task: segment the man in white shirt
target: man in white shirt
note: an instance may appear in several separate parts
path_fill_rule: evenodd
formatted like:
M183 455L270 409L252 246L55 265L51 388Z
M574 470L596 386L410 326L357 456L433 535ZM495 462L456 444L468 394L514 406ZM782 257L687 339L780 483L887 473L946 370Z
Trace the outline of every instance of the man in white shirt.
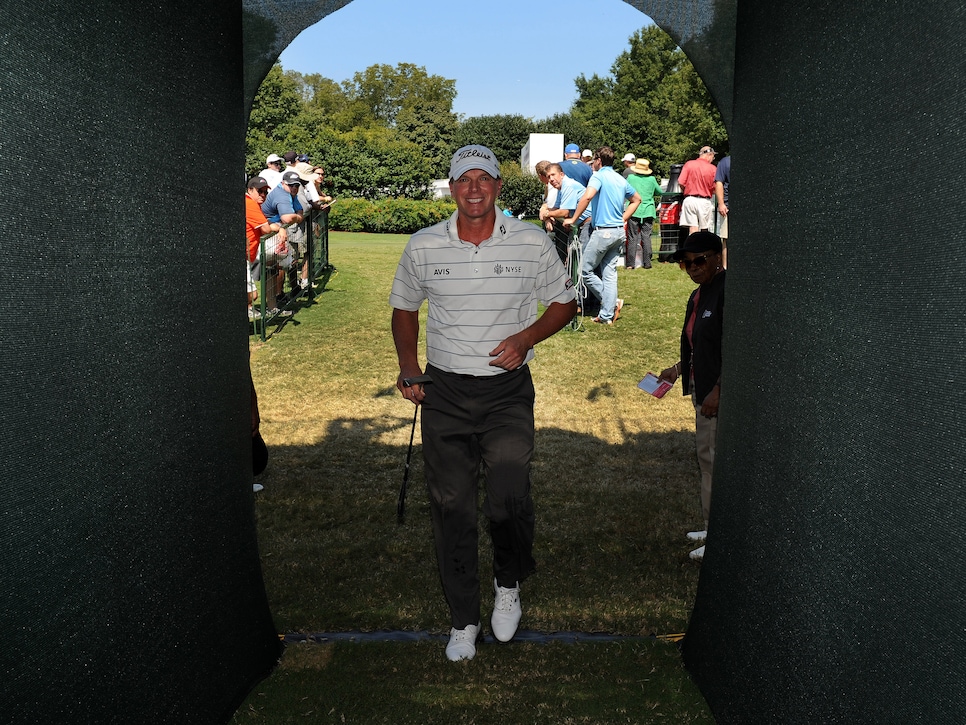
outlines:
M265 179L268 184L269 191L273 189L281 182L283 161L279 156L273 153L268 156L266 160L266 168L261 171L256 175Z
M451 161L449 187L458 209L448 220L414 233L405 248L391 288L392 329L400 370L396 385L405 398L422 407L422 441L438 567L451 618L451 628L445 656L452 661L474 658L481 633L477 514L477 489L481 470L485 473L486 494L483 506L492 540L494 603L490 624L496 640L512 640L521 619L520 585L533 571L534 508L530 492L530 463L534 448L533 385L527 364L534 356L533 346L560 330L573 318L576 308L572 282L546 234L538 227L504 215L494 204L502 188L499 165L491 150L473 144L457 150ZM428 300L426 349L428 384L409 383L423 373L418 357L419 309ZM538 301L546 307L538 318Z

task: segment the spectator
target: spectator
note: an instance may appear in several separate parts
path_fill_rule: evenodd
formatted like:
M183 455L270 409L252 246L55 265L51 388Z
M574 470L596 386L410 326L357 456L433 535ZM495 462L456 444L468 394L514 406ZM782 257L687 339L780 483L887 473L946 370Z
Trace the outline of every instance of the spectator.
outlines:
M690 235L700 230L710 230L714 223L714 206L712 201L716 168L712 162L715 155L715 150L707 145L700 149L698 157L685 163L678 180L685 196L681 209L680 226L687 226Z
M274 189L281 181L283 163L281 158L277 155L273 153L268 156L266 160L266 168L261 171L257 176L264 178L267 182L270 190Z
M319 166L314 166L311 172L316 175L316 180L313 182L319 195L319 198L321 202L320 208L324 208L332 203L333 197L327 194L323 188L325 184L325 172L323 167Z
M555 192L549 183L549 179L547 171L552 163L546 160L542 160L535 163L534 170L538 178L544 187L543 200L538 215L539 219L544 223L544 227L549 234L552 230L552 222L547 219L546 214L553 196Z
M308 278L309 264L307 253L307 227L309 223L308 217L310 210L319 208L323 205L317 186L318 177L312 170L312 165L298 160L295 165L290 167L299 175L300 185L297 198L303 210L304 221L292 228L290 236L290 243L297 261L301 261L301 272L299 276L299 265L294 266L289 272L289 279L292 290L297 291L307 289L310 283Z
M301 188L301 180L299 174L295 171L286 171L283 175L281 183L269 193L261 206L262 211L270 222L281 224L286 226L302 224L303 219L303 208L298 199L298 193ZM282 304L288 303L290 296L283 294L281 287L277 290L277 299ZM295 265L291 264L286 268L290 271ZM288 240L291 244L291 233Z
M594 153L589 149L584 149L581 155L581 160L590 167L592 164Z
M460 148L451 159L449 187L458 209L450 219L415 233L406 245L391 288L392 330L399 363L397 387L405 398L422 407L423 452L439 572L451 618L450 638L445 650L448 660L473 659L481 632L477 513L479 480L482 471L486 489L483 505L492 541L494 604L490 623L495 639L505 642L513 639L522 616L520 585L536 568L532 553L535 516L530 490L530 465L534 445L533 384L527 363L534 357L533 347L569 323L576 308L571 280L544 233L531 224L498 214L495 202L503 186L497 159L489 149L476 145ZM418 360L419 310L426 299L429 305L426 350L429 384L406 385L406 381L423 373ZM547 306L538 318L537 301Z
M554 233L555 244L562 260L566 261L569 251L569 230L563 226L563 221L574 213L581 197L586 192L586 188L571 178L565 175L560 164L549 164L547 171L548 180L554 191L554 197L550 202L546 212L545 219L551 223L551 229ZM585 210L578 220L579 230L579 238L581 249L585 248L590 236L591 227L590 220L591 215L590 210Z
M566 175L575 180L585 187L589 181L593 171L580 161L580 148L575 144L571 143L565 147L565 158L560 163L561 167Z
M717 233L722 241L722 267L727 269L727 254L729 201L730 169L731 158L729 154L717 163L715 178L715 194L717 205Z
M613 150L606 146L599 148L595 157L602 167L593 175L573 214L564 221L564 226L573 226L591 204L593 230L583 256L580 276L592 294L601 301L600 315L592 319L598 323L609 325L618 319L623 305L623 300L617 297L617 260L624 245L626 220L632 216L641 202L641 196L613 168ZM631 201L624 209L624 199ZM599 265L602 272L598 275L596 269Z
M622 172L622 176L626 179L632 172L631 170L636 162L636 156L632 153L628 153L624 155L622 161L625 167Z
M678 362L661 372L660 377L672 383L681 377L684 395L690 395L695 409L696 450L701 476L701 501L705 530L688 532L687 539L703 544L689 554L691 558L699 561L703 558L710 514L716 433L722 374L722 330L726 275L722 263L722 247L720 238L710 231L699 231L689 236L682 247L674 253L673 259L681 262L694 283L700 285L691 295L687 304L680 341L681 356Z
M627 221L627 248L625 268L630 269L641 268L650 269L652 265L652 256L651 237L656 210L656 200L659 204L662 191L659 182L655 179L648 159L638 159L631 168L632 173L627 177L627 181L639 194L642 201L638 208Z
M248 182L245 201L246 207L246 223L247 255L251 278L255 280L261 279L261 268L260 241L262 236L275 232L275 236L265 240L272 248L266 248L266 265L274 269L276 265L283 265L289 254L286 243L287 233L280 221L271 221L266 218L261 206L269 194L269 184L262 176L255 176ZM266 268L266 285L268 294L264 304L275 313L276 298L284 281L284 273L280 270L273 276ZM250 305L257 296L257 291L254 297L250 295ZM253 309L249 317L255 318Z

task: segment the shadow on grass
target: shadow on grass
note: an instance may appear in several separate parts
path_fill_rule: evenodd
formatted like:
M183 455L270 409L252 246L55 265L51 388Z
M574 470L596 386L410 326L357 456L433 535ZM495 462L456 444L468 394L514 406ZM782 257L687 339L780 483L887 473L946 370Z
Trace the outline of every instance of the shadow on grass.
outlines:
M330 420L325 436L310 446L270 446L270 465L259 481L266 487L256 500L259 542L266 585L276 624L282 632L402 630L448 632L448 617L437 577L418 433L410 471L406 523L396 524L396 501L402 480L412 417ZM683 535L700 522L692 433L684 431L629 434L621 445L605 444L594 436L556 428L538 428L532 475L537 524L535 551L539 571L524 585L525 627L537 631L607 632L630 635L666 634L685 631L700 570L686 556L691 548ZM481 577L485 591L491 558L487 536L481 535Z

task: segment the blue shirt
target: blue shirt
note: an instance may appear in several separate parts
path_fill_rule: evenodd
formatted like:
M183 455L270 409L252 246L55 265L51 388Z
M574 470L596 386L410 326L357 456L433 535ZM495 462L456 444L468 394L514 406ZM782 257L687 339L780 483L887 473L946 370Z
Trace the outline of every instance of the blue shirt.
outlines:
M593 188L598 191L591 201L592 214L594 227L614 227L623 226L624 199L631 199L637 191L619 174L609 167L604 167L593 174L587 188Z
M722 182L723 186L724 205L728 206L729 200L730 168L730 164L731 160L729 155L719 161L717 165L715 177L715 182Z
M592 169L582 161L574 159L565 159L559 163L565 175L576 181L586 187L593 173Z
M558 209L566 209L572 214L576 208L579 201L586 191L585 187L578 182L566 176L562 180L561 188L557 192L556 200L554 204L551 208ZM582 222L590 216L590 209L588 208L579 218L578 222Z
M301 214L302 208L296 197L292 196L285 187L280 184L270 192L261 206L262 211L270 222L277 223L281 223L281 216L289 214Z

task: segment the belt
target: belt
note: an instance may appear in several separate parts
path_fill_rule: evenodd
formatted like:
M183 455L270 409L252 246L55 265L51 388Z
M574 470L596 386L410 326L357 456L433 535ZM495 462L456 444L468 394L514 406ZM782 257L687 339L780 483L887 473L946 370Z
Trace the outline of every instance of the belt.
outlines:
M522 365L517 369L491 375L484 375L482 376L449 372L428 364L427 371L432 367L434 373L439 373L464 380L492 380L510 374L518 373L527 368L527 365Z
M709 196L691 195L687 195L688 198L697 198L709 200L713 197Z
M616 225L612 226L596 226L593 228L598 229L610 229L621 228L624 226L622 225Z

